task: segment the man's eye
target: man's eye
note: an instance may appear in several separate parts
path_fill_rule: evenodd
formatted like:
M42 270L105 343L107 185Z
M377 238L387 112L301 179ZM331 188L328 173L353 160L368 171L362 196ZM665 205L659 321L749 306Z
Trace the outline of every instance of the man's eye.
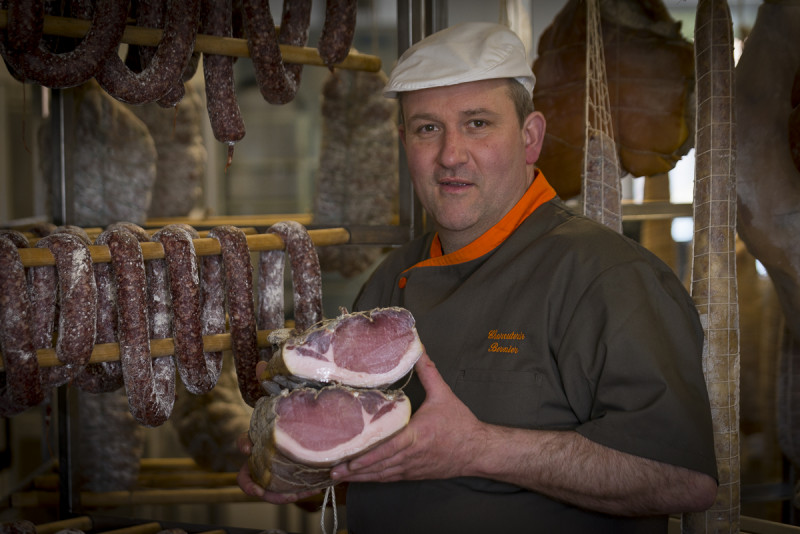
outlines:
M435 125L431 124L424 124L417 129L421 133L425 133L437 131Z
M485 127L488 123L484 120L480 119L474 119L470 121L470 125L473 127L477 128L481 128Z

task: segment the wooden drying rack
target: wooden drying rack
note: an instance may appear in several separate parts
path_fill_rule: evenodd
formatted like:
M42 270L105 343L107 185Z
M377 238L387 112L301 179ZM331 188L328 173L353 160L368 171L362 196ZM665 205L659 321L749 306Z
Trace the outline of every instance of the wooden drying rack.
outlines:
M350 232L344 228L308 230L315 246L326 246L344 244L350 242ZM53 254L47 248L23 248L18 250L23 266L28 267L55 265ZM278 250L284 248L283 240L273 234L248 234L246 240L250 251ZM89 363L94 363L120 360L119 343L106 343L94 345ZM205 352L229 350L232 346L230 333L203 336L203 347ZM219 242L212 238L192 239L197 256L216 255L221 253ZM151 357L168 356L174 354L174 343L172 338L150 339ZM37 349L37 357L40 367L50 367L63 365L56 357L55 348ZM144 260L164 258L164 249L159 242L142 242L141 246ZM89 249L93 262L111 262L108 246L99 245L90 245ZM259 330L257 334L257 342L259 347L269 346L269 330ZM0 372L4 371L4 365L0 361Z
M213 36L198 33L195 42L194 51L236 57L250 57L246 39ZM43 34L67 37L82 38L87 34L92 21L65 17L44 15ZM281 44L280 49L284 62L317 66L326 66L316 48L285 45ZM127 25L120 42L132 45L149 46L157 46L164 32L160 29L133 26ZM379 57L351 51L347 57L335 67L344 69L377 72L381 70L381 61ZM6 28L8 20L7 10L0 10L0 29Z

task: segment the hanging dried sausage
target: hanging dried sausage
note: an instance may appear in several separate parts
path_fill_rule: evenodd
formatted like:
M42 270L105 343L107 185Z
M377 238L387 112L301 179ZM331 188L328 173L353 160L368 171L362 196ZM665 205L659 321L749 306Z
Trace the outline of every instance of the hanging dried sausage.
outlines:
M221 369L221 359L217 360L210 354L203 354L203 346L201 316L202 304L198 264L191 233L182 225L167 225L154 235L154 239L160 242L164 248L172 304L173 336L175 347L175 357L180 377L189 392L202 395L212 389L216 383Z
M25 271L16 248L27 248L27 241L21 233L5 231L0 233L0 352L2 352L5 371L0 378L0 417L10 417L40 403L45 398L40 382L39 366L30 328L30 306Z
M123 261L123 258L112 258L112 262L99 262L94 264L94 273L97 290L97 308L95 344L113 343L117 341L117 329L118 319L116 289L112 263ZM120 360L88 364L76 378L75 383L83 390L93 393L102 393L117 390L125 384ZM133 234L139 242L149 241L151 237L140 227L132 223L120 222L111 225L96 239L95 244L107 246L110 237L115 230L127 231ZM112 254L119 254L119 247L110 249Z
M259 358L257 340L252 281L253 275L250 255L245 234L242 230L233 226L219 226L209 231L209 236L218 240L221 248L221 256L224 268L225 292L230 326L231 342L240 390L245 401L252 406L263 394L256 376L255 368Z
M58 309L58 335L55 348L56 356L63 365L42 369L43 386L59 386L73 379L90 359L94 343L97 294L90 253L86 242L67 229L61 230L39 240L37 248L48 248L55 258L55 266L41 266L30 269L33 310L34 342L37 349L50 347L55 323L56 309Z
M135 73L126 66L122 59L115 55L109 57L95 77L102 87L112 96L120 101L132 104L140 104L157 100L171 90L181 79L182 74L191 57L199 22L199 0L171 0L167 9L166 22L162 38L151 60L140 73Z
M245 134L245 127L236 98L233 71L234 58L230 56L203 53L203 61L207 110L213 134L217 140L228 145L228 166L231 163L234 143L242 139ZM201 27L204 34L226 37L230 37L232 33L232 0L203 0L202 5Z
M278 44L290 44L296 46L304 46L306 41L299 42L307 33L308 22L310 18L310 1L301 0L293 7L287 6L285 1L282 25L286 24L291 28L306 28L306 32L293 30L280 31L285 36L279 39L275 36L274 23L267 0L242 0L245 27L249 52L254 66L256 78L261 93L265 100L272 104L284 104L291 101L295 96L299 85L300 67L285 68ZM298 39L294 42L286 42L287 36Z
M357 11L357 0L327 0L325 16L322 31L317 48L324 63L330 68L344 60L348 54L354 37Z
M271 226L268 232L276 234L282 239L286 247L286 251L289 256L292 273L294 308L295 330L301 332L322 320L322 305L321 272L318 256L312 240L304 226L294 221L281 221Z
M112 263L116 284L119 315L118 321L120 361L131 414L142 425L153 427L161 425L169 418L174 404L175 376L175 365L171 357L151 358L148 332L147 301L147 287L144 261L139 241L131 232L121 229L114 229L108 232L107 242L112 256Z
M41 45L26 51L15 51L0 44L0 51L17 76L22 80L34 82L47 87L56 88L72 87L87 81L99 71L107 58L115 58L115 50L119 44L124 30L128 9L128 2L124 0L107 0L101 2L97 2L89 32L74 50L60 54L52 52ZM39 0L38 5L43 5L43 0ZM9 30L12 34L17 30Z

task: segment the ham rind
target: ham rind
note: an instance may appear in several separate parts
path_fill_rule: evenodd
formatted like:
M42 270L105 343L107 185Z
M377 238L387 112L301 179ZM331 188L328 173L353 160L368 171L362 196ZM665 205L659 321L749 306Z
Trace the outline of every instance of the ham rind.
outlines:
M374 390L361 390L335 385L320 389L304 388L283 391L280 396L259 398L253 413L249 433L254 448L249 460L252 477L265 488L278 492L294 492L306 489L320 489L334 484L330 477L330 467L368 450L392 436L407 425L411 414L411 404L401 391L385 392Z
M407 374L422 354L423 348L416 331L414 318L409 311L397 306L347 314L328 320L296 337L290 337L282 342L280 349L274 354L265 373L261 377L261 381L267 381L278 375L291 375L302 379L326 383L336 383L363 388L380 388L392 384Z

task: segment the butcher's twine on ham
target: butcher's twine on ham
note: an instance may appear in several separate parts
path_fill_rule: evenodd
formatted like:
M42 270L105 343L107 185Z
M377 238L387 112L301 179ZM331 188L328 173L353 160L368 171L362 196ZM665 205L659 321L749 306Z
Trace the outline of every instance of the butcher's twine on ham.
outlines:
M289 332L276 332L272 339L279 347L273 354L267 369L260 377L263 386L272 394L278 393L280 388L291 388L311 382L344 384L349 386L363 388L384 388L397 381L407 374L422 354L423 348L416 331L414 318L408 310L398 307L388 307L362 312L344 313L336 318L325 320L297 336L283 335Z

